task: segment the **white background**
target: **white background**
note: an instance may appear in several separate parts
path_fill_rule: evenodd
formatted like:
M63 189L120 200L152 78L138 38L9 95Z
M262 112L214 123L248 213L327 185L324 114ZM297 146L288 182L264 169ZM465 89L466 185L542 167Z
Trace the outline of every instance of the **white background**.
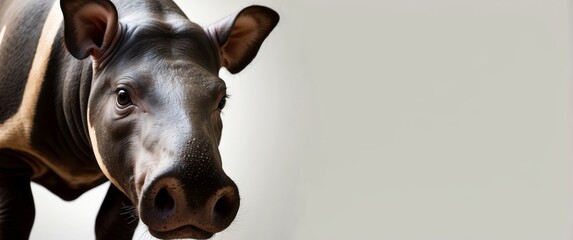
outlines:
M571 69L570 2L563 0L371 0L337 1L315 0L235 0L231 1L179 0L180 4L192 19L205 25L254 3L270 6L281 14L281 22L265 43L255 61L239 75L221 74L227 81L231 96L224 114L225 127L221 147L225 170L239 185L243 202L236 221L215 239L240 240L324 239L483 240L569 240L573 238L572 94ZM92 239L95 216L107 187L100 187L71 203L61 201L35 185L34 189L37 212L31 239ZM152 239L142 227L133 239Z

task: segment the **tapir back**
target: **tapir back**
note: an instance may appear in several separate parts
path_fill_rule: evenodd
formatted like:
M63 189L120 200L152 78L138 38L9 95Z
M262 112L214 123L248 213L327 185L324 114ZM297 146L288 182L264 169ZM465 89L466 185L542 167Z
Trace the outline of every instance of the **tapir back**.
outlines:
M5 121L16 113L21 104L25 86L30 70L44 23L53 2L52 0L2 0L0 4L0 103L2 103L0 110L0 124L4 123Z

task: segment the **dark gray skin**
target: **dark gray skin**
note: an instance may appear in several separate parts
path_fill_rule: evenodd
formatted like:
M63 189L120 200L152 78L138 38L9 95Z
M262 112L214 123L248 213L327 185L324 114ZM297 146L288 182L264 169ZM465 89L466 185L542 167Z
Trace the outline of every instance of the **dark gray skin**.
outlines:
M2 0L0 4L0 27L4 32L0 37L0 113L0 239L28 239L34 220L34 202L30 187L32 180L65 200L73 200L86 191L107 181L112 182L96 219L96 239L131 239L137 223L126 214L126 205L133 204L133 211L148 227L151 234L159 238L209 238L228 227L235 217L239 207L239 193L236 185L223 171L218 146L221 139L222 124L220 114L226 100L226 83L218 77L219 68L225 67L232 73L241 72L256 55L263 41L277 24L279 17L275 11L261 6L252 6L205 28L191 22L175 4L168 0L120 0L112 2L105 0L61 0L58 11L53 11L54 0ZM64 21L56 20L58 13Z

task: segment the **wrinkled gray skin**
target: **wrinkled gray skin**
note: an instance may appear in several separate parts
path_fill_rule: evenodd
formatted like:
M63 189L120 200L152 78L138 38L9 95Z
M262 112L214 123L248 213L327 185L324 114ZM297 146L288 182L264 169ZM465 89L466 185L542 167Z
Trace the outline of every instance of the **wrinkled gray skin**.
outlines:
M222 124L220 113L225 104L226 90L225 82L217 76L219 69L225 67L232 73L238 73L251 62L265 39L279 20L277 13L266 7L252 6L205 28L191 22L173 2L166 0L63 0L58 3L51 0L2 0L0 7L0 66L0 144L0 239L28 239L35 213L30 181L37 182L65 200L72 200L88 190L108 180L112 182L96 220L96 239L131 239L137 223L126 212L137 215L148 227L151 234L159 238L208 238L228 227L235 217L239 207L239 193L236 185L223 171L218 146L221 139ZM132 203L133 209L123 207Z

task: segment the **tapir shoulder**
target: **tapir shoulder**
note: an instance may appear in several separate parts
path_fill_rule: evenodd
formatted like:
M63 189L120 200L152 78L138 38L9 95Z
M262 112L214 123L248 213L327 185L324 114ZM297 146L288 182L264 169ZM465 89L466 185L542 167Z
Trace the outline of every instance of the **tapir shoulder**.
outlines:
M19 150L27 148L30 140L33 123L34 114L42 84L44 80L53 42L61 21L58 20L56 15L54 8L55 4L48 1L37 1L33 0L17 1L10 0L4 3L0 12L0 66L0 103L5 106L0 109L0 148Z
M57 77L59 73L53 71L63 65L57 53L62 52L62 16L58 2L51 0L3 0L0 5L0 105L0 168L4 168L15 159L28 164L32 179L64 199L73 199L83 192L105 180L96 163L90 164L90 154L83 152L79 154L67 151L55 151L62 147L59 124L56 119L61 119L62 114L56 111L58 93L54 91L60 83ZM51 124L44 128L46 132L39 132L39 124ZM64 69L74 69L71 65Z

